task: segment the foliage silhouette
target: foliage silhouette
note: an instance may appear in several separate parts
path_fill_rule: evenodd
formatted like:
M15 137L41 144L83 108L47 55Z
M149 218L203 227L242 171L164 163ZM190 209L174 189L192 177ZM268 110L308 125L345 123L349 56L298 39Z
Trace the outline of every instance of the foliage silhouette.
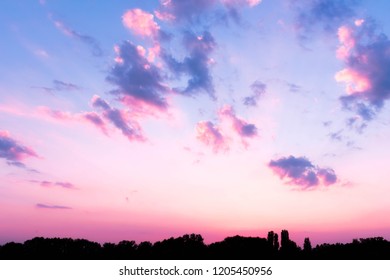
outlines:
M134 241L123 240L117 244L111 243L100 244L83 239L59 238L48 238L38 237L25 241L24 244L12 242L0 246L0 259L16 260L20 259L33 260L48 260L52 259L65 260L101 259L105 260L116 259L138 259L143 260L152 259L156 260L169 259L247 259L322 259L326 260L339 259L350 259L354 260L361 259L377 260L382 259L390 260L390 242L381 237L354 239L351 243L321 244L312 248L310 238L305 238L302 250L289 236L288 230L282 230L281 235L281 243L279 248L278 234L272 231L268 232L267 238L234 236L226 238L222 241L206 245L201 234L187 234L177 238L171 238L153 243L145 241L138 244Z

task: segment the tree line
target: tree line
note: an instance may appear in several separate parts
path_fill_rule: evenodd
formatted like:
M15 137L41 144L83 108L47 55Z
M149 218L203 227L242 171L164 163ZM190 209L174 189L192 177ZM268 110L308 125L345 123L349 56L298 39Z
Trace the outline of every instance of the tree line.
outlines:
M200 259L205 260L220 259L224 260L251 259L341 259L390 259L390 242L381 237L355 239L350 243L322 244L312 247L309 237L304 239L303 249L289 238L288 230L282 230L280 236L272 231L268 232L267 238L234 236L225 238L224 240L206 245L202 236L198 234L187 234L177 238L171 238L153 243L145 241L138 244L134 241L125 240L118 243L107 243L101 244L83 239L59 238L49 238L37 237L22 243L9 242L0 247L0 259L6 260L35 259L46 260L51 259L62 260L101 259L105 260L138 259L142 260L155 259Z

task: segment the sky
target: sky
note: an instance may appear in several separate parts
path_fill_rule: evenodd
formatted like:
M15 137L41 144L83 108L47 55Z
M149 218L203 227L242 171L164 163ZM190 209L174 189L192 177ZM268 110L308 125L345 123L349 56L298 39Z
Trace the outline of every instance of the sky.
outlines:
M33 0L20 1L3 0L0 11L0 182L0 244L12 241L22 242L35 236L84 238L102 243L125 240L156 241L189 233L201 233L207 244L234 235L265 237L268 231L289 230L291 238L301 246L305 237L310 237L312 243L350 242L353 238L382 236L390 240L389 140L390 136L390 25L388 1L348 0L156 0L99 1Z

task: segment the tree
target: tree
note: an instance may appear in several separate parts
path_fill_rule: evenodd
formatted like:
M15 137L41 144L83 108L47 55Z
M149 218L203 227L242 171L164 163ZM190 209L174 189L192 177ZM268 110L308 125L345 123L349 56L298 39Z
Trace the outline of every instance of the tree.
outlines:
M312 246L309 238L308 237L304 239L304 244L303 248L304 247L303 249L305 253L308 253L312 251Z

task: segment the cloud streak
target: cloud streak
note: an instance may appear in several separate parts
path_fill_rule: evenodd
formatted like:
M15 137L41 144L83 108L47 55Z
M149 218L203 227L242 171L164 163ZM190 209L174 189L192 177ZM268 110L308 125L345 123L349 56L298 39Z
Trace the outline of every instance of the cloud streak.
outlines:
M39 185L43 187L50 187L48 188L54 187L58 187L66 189L76 189L76 187L72 184L68 182L54 182L43 180L45 181L30 180L31 183L34 183Z
M57 29L67 36L75 39L87 45L90 49L93 55L99 57L103 55L103 52L99 44L96 39L90 36L82 34L72 29L65 25L62 21L56 20L53 21Z
M287 184L299 186L302 190L311 189L317 187L321 185L328 186L336 183L338 179L333 169L327 168L321 168L316 166L305 157L298 157L291 156L287 157L282 157L278 159L270 161L268 165L273 171L277 175L282 179L288 179Z
M38 203L37 202L36 207L41 209L62 210L71 210L72 208L67 206L55 205L50 205Z

